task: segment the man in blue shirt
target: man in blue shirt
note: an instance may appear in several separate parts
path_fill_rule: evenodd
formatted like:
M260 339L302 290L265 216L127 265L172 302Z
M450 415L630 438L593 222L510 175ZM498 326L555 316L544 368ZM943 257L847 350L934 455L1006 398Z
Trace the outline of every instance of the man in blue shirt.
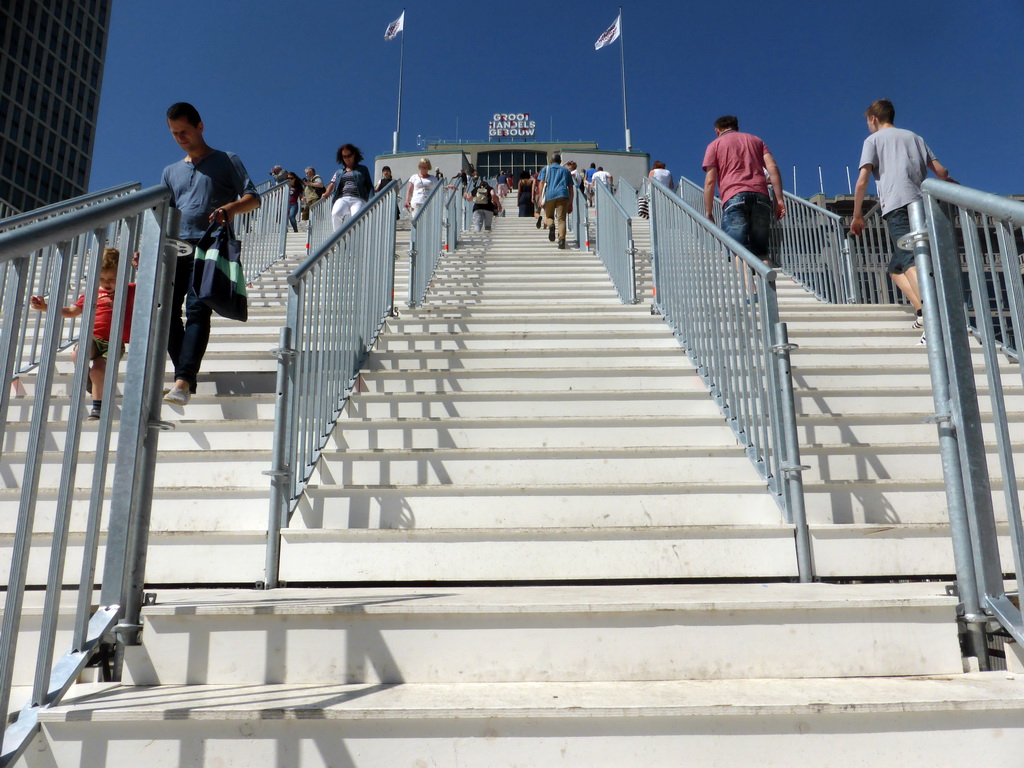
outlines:
M556 238L556 220L557 226L558 249L565 249L566 237L566 216L573 211L572 178L568 169L561 165L561 156L557 152L553 157L553 161L538 178L541 189L539 193L544 195L544 225L548 227L548 239L553 242Z
M227 223L236 215L247 213L259 207L260 199L252 180L237 155L208 147L203 137L204 127L196 107L180 101L169 108L166 115L168 126L176 142L186 153L186 157L164 169L161 182L172 191L171 205L182 212L178 238L195 246L212 222ZM178 258L174 282L168 351L175 369L175 382L163 400L184 407L195 392L197 375L209 341L211 309L197 298L192 287L194 252ZM185 306L185 322L181 317L183 302Z

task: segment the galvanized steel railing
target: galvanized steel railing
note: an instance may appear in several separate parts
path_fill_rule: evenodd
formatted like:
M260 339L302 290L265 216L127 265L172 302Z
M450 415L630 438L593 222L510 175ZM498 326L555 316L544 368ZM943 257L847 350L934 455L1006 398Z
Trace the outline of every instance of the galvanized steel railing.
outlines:
M774 271L714 225L699 211L654 179L650 185L655 306L670 325L755 466L779 504L787 521L795 526L798 571L802 582L813 579L813 567L806 521L789 354L791 349L786 324L780 321Z
M693 209L703 214L705 213L704 187L684 177L680 177L676 184L675 194ZM721 200L716 196L713 200L713 214L716 222L720 224L722 220L722 207Z
M833 304L857 303L856 285L849 238L840 216L784 191L787 215L781 220L773 220L771 234L771 254L781 266L782 271L801 284L818 299Z
M859 237L849 237L853 275L854 292L858 303L873 304L901 304L909 306L909 302L892 282L888 274L888 266L894 253L894 249L881 213L881 207L877 205L865 217L865 229Z
M639 215L638 204L639 192L629 182L624 179L620 179L614 190L615 197L620 203L629 217L635 217Z
M595 252L607 269L621 301L625 304L634 304L638 302L636 283L635 254L631 219L623 207L605 184L595 184L596 238Z
M426 200L412 219L409 250L410 263L408 307L418 307L423 303L431 280L439 262L443 249L443 220L445 199L441 191L444 185L434 184Z
M287 319L275 353L278 359L276 410L271 474L272 478L265 587L276 587L279 570L280 535L312 474L358 377L360 367L394 308L394 278L397 184L392 181L288 277Z
M82 294L89 276L87 266L92 260L92 241L87 238L80 238L71 242L63 258L70 260L70 277L65 294L55 295L56 272L60 261L56 257L57 244L47 244L31 254L25 267L29 289L23 298L24 303L16 321L18 340L13 372L15 377L31 370L39 364L42 348L42 335L45 325L40 314L29 309L29 300L32 295L48 295L52 303L70 304ZM88 208L139 191L140 185L136 183L131 183L41 208L0 222L0 231L7 232ZM59 348L63 349L77 342L82 321L78 318L73 318L62 324ZM8 263L0 272L0 306L5 306L11 268ZM120 242L127 248L134 248L133 243L125 243L119 231L109 231L108 242ZM4 311L4 324L15 321L14 315ZM122 249L122 254L128 255L134 251ZM113 223L115 230L124 225Z
M9 213L0 217L0 232L5 232L15 228L45 220L132 193L141 189L141 183L131 182L49 205L23 213L16 213L11 208Z
M783 219L773 221L771 255L779 264L782 270L822 301L835 304L863 302L868 282L873 282L870 253L863 246L876 241L870 234L861 245L849 236L840 216L784 191L788 214ZM676 194L697 211L705 212L704 188L682 176L677 183ZM720 198L714 197L713 208L716 223L722 222L722 206ZM886 258L880 273L881 279L885 277Z
M287 215L289 191L288 184L282 182L270 186L268 190L260 193L260 206L252 211L236 216L233 223L236 234L241 241L244 255L242 263L244 276L247 283L251 283L270 267L285 256L288 225Z
M12 403L9 386L0 389L0 419L10 440L17 433L9 427L20 422L26 444L20 451L3 454L3 463L20 492L0 641L0 712L8 713L32 547L49 549L49 570L42 580L46 588L30 701L5 732L0 764L11 765L36 732L39 711L57 703L92 657L116 643L137 644L158 433L169 319L161 309L169 304L177 252L164 248L164 233L170 230L169 191L161 186L106 201L0 234L0 260L8 269L0 343L3 382L13 378L21 339L20 321L33 287L31 265L34 255L46 250L54 266L38 369L29 388ZM80 354L71 374L57 357L65 335L59 306L70 293L74 271L83 260L85 307L78 329L84 338L91 338L102 250L115 245L126 255L137 248L140 255L131 339L127 354L120 407L116 456L110 448L117 403L120 346L111 343L103 394L104 410L95 430L83 427L82 418L90 355ZM71 649L58 658L55 638L63 584L78 585ZM85 523L81 574L72 578L64 575L74 506L82 513ZM117 290L110 338L119 339L125 319L126 291ZM45 454L49 436L60 430L64 447L58 470L56 457ZM124 287L130 280L131 258L121 258L117 282ZM101 538L106 549L98 596L95 591ZM111 654L115 679L119 678L119 655ZM60 478L41 493L47 477Z
M326 197L322 197L309 206L309 218L307 224L307 234L306 255L308 256L319 251L334 233L334 229L331 214L331 203Z
M567 218L567 226L572 235L573 242L577 248L584 251L589 250L588 215L588 206L586 196L577 185L573 185L573 209Z
M971 654L978 657L983 670L989 668L986 637L994 620L1019 644L1024 644L1024 617L1018 597L1024 593L1024 528L1021 513L1018 465L1022 448L1011 439L1005 377L1024 379L1017 331L1024 326L1024 281L1021 274L1024 255L1024 204L943 181L928 179L923 184L924 200L911 206L911 232L904 245L914 250L922 301L934 403L962 611ZM993 431L1000 469L989 468L985 430ZM1000 528L1008 528L1013 564L1003 562L999 546ZM990 416L982 417L982 397L975 383L982 375L987 382ZM1004 573L1015 573L1016 598L1006 595ZM952 218L959 215L964 246L959 246ZM998 513L994 495L1001 491L1003 509ZM980 355L972 343L970 329L981 343ZM956 209L952 217L943 208L948 205Z
M464 197L456 187L446 190L444 213L445 244L443 248L447 251L454 251L458 247L459 235L461 230L462 216L460 202L465 203Z

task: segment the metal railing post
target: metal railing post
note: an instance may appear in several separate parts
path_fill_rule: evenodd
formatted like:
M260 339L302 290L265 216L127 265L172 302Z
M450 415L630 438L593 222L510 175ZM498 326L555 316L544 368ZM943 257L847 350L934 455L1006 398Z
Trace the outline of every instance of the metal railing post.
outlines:
M927 349L935 413L932 419L936 425L946 491L947 510L952 538L954 559L964 619L967 623L969 646L983 668L987 668L987 648L978 624L983 612L976 558L972 544L975 539L969 507L967 483L970 479L963 471L962 423L958 423L963 414L960 407L971 405L957 398L955 378L955 363L942 316L956 315L958 301L962 313L962 295L955 297L960 287L959 276L954 285L942 285L943 253L949 253L952 233L929 214L931 233L927 229L923 202L911 204L909 212L912 235L904 246L913 248L928 342ZM973 365L968 359L967 366L971 380L960 382L973 391ZM929 234L936 239L930 249ZM964 342L963 347L969 356L969 348ZM958 329L964 334L965 323ZM935 263L932 258L932 247L935 253ZM983 445L980 458L984 461Z
M154 287L137 295L134 318L149 320L138 325L152 329L145 339L135 339L128 357L116 463L113 478L101 601L103 605L121 604L122 610L117 634L121 645L138 644L141 627L141 612L159 431L170 426L159 420L170 315L161 309L170 304L177 253L163 241L165 231L177 231L177 211L169 208L167 224L160 220L159 213L151 210L144 213L140 246L138 285Z

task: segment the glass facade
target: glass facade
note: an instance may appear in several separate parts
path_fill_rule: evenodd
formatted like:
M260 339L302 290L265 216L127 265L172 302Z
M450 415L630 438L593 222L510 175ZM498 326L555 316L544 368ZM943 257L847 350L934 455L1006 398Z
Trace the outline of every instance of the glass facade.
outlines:
M86 193L88 186L110 16L111 0L4 0L0 5L0 199L17 210L25 211Z
M530 150L508 149L482 152L478 152L476 167L482 178L495 178L502 170L510 171L513 178L518 178L520 171L525 171L532 173L547 165L547 153Z

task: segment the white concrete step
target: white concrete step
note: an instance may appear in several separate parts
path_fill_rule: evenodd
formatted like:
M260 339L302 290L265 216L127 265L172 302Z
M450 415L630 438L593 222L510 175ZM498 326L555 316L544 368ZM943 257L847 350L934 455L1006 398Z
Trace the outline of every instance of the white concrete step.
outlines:
M266 529L269 513L268 488L227 487L211 489L185 487L156 489L151 506L151 528L163 534L201 532L231 531L236 532ZM43 488L38 495L35 512L35 531L53 531L57 505L57 490ZM0 534L14 534L19 498L19 489L0 489ZM74 532L83 532L90 503L90 494L83 489L72 494L69 529ZM102 506L104 525L110 504L109 494Z
M409 313L388 321L388 330L397 335L416 334L442 334L487 333L522 334L540 331L551 334L580 332L587 329L593 334L610 334L622 332L650 331L664 334L664 324L661 319L645 314L615 315L589 317L573 315L483 317L447 318Z
M160 437L160 451L232 451L256 446L265 447L272 444L273 421L248 419L199 421L182 419L174 422L174 428L163 432ZM8 422L3 440L4 452L23 452L27 450L30 424L23 422ZM42 445L46 451L64 451L67 443L67 432L60 428L50 428ZM80 448L87 452L95 452L98 440L98 424L86 422L80 440ZM118 439L119 422L114 422L110 448L116 450ZM185 416L187 408L178 408Z
M40 714L43 730L37 750L58 767L119 768L144 743L148 768L208 765L230 768L283 764L303 768L343 765L359 768L387 765L468 765L492 767L579 765L608 768L630 765L677 765L681 753L692 768L756 765L765 768L818 764L825 754L837 768L879 764L879 755L910 754L923 765L1013 764L1024 747L1024 696L1020 681L999 672L897 679L533 683L441 685L173 686L162 690L100 683L75 687L64 705Z
M233 419L274 419L275 403L273 392L274 378L269 372L266 376L244 376L234 383L218 378L200 380L198 391L184 407L165 404L160 413L161 420L173 422ZM9 414L11 421L24 423L33 416L33 400L26 399L12 399ZM65 422L69 416L69 397L65 396L52 398L49 417L52 422ZM80 417L84 419L92 402L87 399ZM97 429L93 423L86 423L83 428L88 431ZM247 387L251 387L251 393L244 394ZM226 393L217 394L218 389Z
M385 582L464 582L573 581L602 581L632 579L722 579L793 578L797 575L793 528L787 525L731 525L653 526L646 524L633 527L532 527L493 529L286 529L282 535L281 578L290 584Z
M146 567L146 580L149 585L169 584L222 585L227 584L250 585L265 580L267 535L265 521L261 530L223 530L223 524L214 523L209 526L221 530L205 530L195 527L182 530L154 531L148 549ZM49 547L49 533L32 535L27 570L27 583L36 586L48 583ZM84 533L74 532L69 535L63 584L67 589L80 583L84 546ZM0 586L6 586L10 572L13 535L0 534ZM99 563L105 561L104 537L98 551ZM210 518L219 514L211 503L209 511ZM266 513L267 504L264 500L258 507Z
M488 587L235 590L159 590L155 604L144 609L144 645L126 649L126 681L137 685L275 684L587 682L891 676L963 673L955 620L956 600L941 583L880 585L782 584ZM335 640L324 645L325 633Z
M596 483L583 487L563 483L531 486L527 495L521 485L390 485L362 486L310 485L290 522L291 529L475 529L542 528L563 529L636 528L648 526L780 525L782 515L772 496L765 492L763 481L735 477L693 482L650 483L642 485Z
M934 442L915 444L905 442L899 445L886 444L878 445L852 445L802 446L801 459L812 467L803 474L806 482L867 479L941 480L943 476L940 456ZM999 459L995 446L990 446L987 457L990 474L994 478L1000 478ZM1018 467L1024 470L1021 460L1024 456L1024 451L1019 451L1014 457Z
M810 525L810 534L817 576L823 579L843 578L848 579L952 578L955 572L949 523L910 523L890 522L886 523L823 525ZM1007 525L996 525L1002 563L1013 562Z
M526 350L516 355L507 351L479 350L380 352L370 356L364 370L478 370L509 369L523 367L589 367L598 370L638 366L680 368L691 368L692 364L677 345L656 349L645 349L626 351L617 349L568 347L540 350Z
M647 330L622 330L600 337L592 330L555 331L539 330L524 332L480 332L460 331L456 333L434 333L424 334L409 332L384 336L377 345L378 353L412 351L486 351L501 349L507 357L511 354L519 355L537 350L559 350L576 345L583 347L599 345L605 350L631 351L653 349L669 349L679 352L679 343L661 327Z
M518 413L540 416L585 416L597 413L615 417L630 416L660 416L712 415L719 413L716 405L706 394L699 391L652 390L617 392L603 388L595 391L566 392L474 391L464 392L454 391L434 394L424 393L362 393L348 402L345 413L351 418L440 418L455 416L470 418L511 417Z
M489 449L573 448L581 450L597 446L633 448L699 445L718 448L735 447L736 438L717 416L680 418L654 417L646 419L631 418L586 417L556 419L521 416L512 418L467 419L455 417L443 419L375 419L371 421L343 420L332 436L330 445L342 450L430 450L452 447L483 450Z
M161 451L154 478L155 488L178 488L185 478L192 487L212 489L226 487L266 487L267 479L261 473L270 467L270 436L264 446L222 451ZM60 486L63 452L49 451L42 453L38 481L41 488L52 489ZM17 487L24 474L25 454L12 452L4 455L0 461L0 472L7 488ZM96 455L87 451L80 451L74 487L80 489L91 487ZM110 485L112 473L107 472L106 485Z
M502 449L491 447L483 449L445 448L415 450L325 451L314 475L315 482L350 485L415 484L503 485L513 483L525 485L559 483L585 485L596 482L627 484L659 483L669 481L692 482L714 476L747 475L752 479L756 475L744 452L734 445L725 447L602 448L598 447ZM213 475L220 477L228 472L222 465ZM224 456L228 460L243 461L243 457ZM233 479L241 473L235 470L230 473ZM202 471L196 467L194 478Z
M499 370L395 371L364 371L359 377L357 390L361 393L423 393L513 392L517 393L546 392L555 397L590 391L617 392L627 399L634 393L656 390L682 392L707 392L703 382L694 370L661 368L655 369L637 367L606 370L596 377L592 368L522 368Z

